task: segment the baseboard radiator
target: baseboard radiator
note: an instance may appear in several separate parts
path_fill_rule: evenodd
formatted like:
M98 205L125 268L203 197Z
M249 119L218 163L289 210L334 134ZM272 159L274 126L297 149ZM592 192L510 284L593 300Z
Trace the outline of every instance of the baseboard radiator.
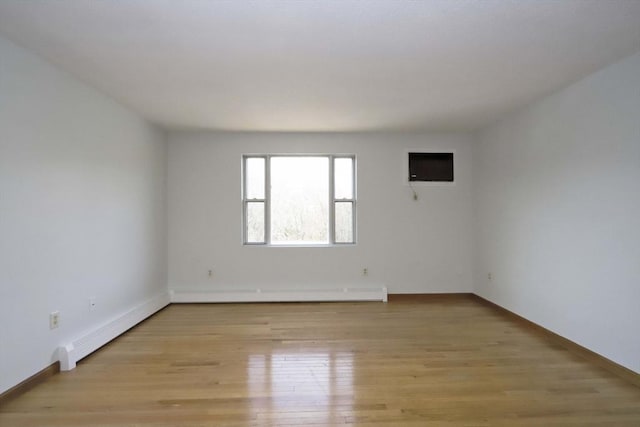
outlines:
M60 363L60 370L67 371L74 369L77 362L144 320L158 311L170 304L169 293L163 293L153 298L114 318L95 329L80 336L68 343L58 348L58 356Z
M259 288L247 290L234 290L202 291L174 290L170 291L171 303L230 303L253 302L305 302L358 301L378 301L387 302L387 287L379 288L351 288L304 290L264 290Z

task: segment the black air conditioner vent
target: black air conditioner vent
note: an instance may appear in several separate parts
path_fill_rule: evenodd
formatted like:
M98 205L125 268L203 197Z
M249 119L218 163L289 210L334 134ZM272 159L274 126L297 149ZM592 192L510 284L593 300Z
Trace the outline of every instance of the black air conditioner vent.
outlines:
M409 173L408 180L415 182L454 182L454 170L453 153L439 152L420 153L412 152L409 155Z

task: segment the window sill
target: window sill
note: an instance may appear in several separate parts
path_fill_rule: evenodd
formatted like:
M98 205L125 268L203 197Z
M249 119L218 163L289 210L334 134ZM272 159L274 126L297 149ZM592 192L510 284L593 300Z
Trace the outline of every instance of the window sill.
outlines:
M325 248L348 247L352 247L356 246L356 243L347 243L325 244L250 244L244 243L243 246L246 247L274 248Z

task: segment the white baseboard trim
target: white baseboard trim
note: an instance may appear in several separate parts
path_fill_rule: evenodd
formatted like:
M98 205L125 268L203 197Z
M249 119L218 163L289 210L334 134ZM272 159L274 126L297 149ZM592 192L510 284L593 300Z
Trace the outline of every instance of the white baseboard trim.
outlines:
M303 302L322 301L326 302L333 301L378 301L387 302L387 287L379 288L349 288L314 290L267 290L261 289L230 291L226 290L210 291L200 291L174 290L170 291L171 303L230 303L253 302Z
M60 369L63 371L68 371L75 368L77 362L115 338L163 308L170 304L170 299L169 294L165 292L135 307L129 311L110 320L97 328L58 348L58 356L60 363Z

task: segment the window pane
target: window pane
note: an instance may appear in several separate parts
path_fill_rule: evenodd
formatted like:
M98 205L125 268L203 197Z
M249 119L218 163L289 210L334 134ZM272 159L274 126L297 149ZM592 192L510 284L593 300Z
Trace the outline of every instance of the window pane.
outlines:
M353 234L353 206L352 202L335 202L335 243L351 243L354 241Z
M245 175L246 182L245 184L246 192L245 199L264 199L265 183L265 159L258 157L250 157L245 159Z
M334 158L334 191L336 199L353 199L353 158Z
M246 210L247 220L246 224L247 228L247 243L265 243L264 210L264 202L248 202Z
M317 243L326 244L330 241L328 237L329 163L328 157L272 157L270 166L271 176L271 244L312 244Z

